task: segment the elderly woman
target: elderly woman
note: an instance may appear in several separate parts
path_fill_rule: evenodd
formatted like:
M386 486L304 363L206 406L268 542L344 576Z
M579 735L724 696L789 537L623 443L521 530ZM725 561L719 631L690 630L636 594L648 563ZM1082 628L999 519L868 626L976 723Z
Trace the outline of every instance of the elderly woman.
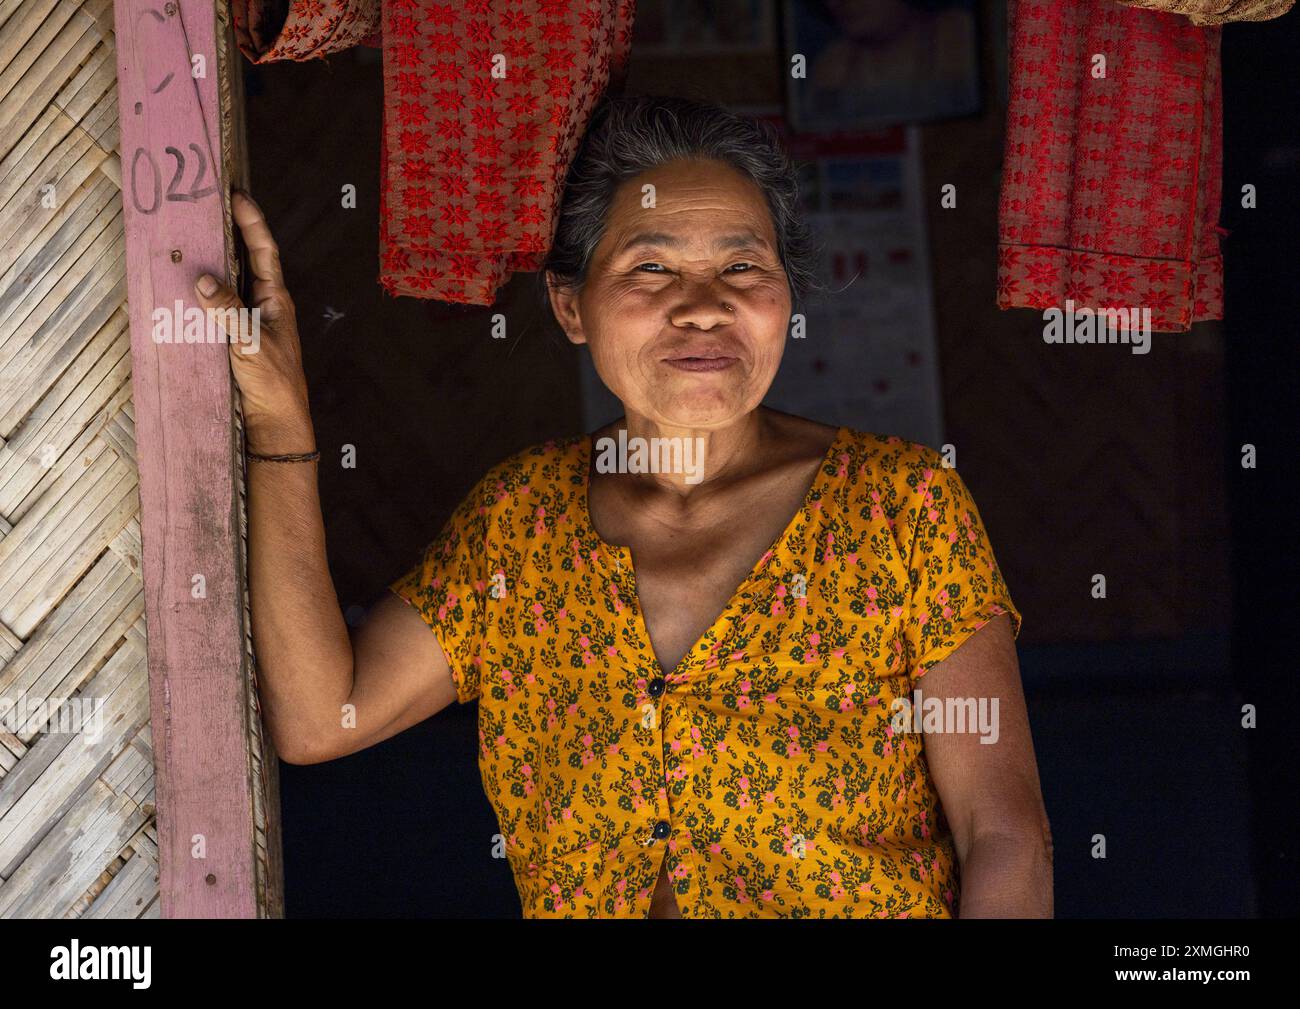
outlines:
M526 917L948 917L1051 915L1051 847L1013 643L1020 624L967 487L934 450L898 438L832 427L761 406L780 363L795 300L813 282L792 169L772 134L720 108L674 99L604 100L573 163L544 277L551 310L571 342L588 345L597 372L625 407L625 416L596 432L529 447L491 468L455 511L427 550L350 639L330 581L312 454L315 448L291 300L283 285L277 249L258 208L240 195L234 212L249 249L264 331L259 355L231 354L246 413L252 617L264 718L281 757L299 765L341 757L388 738L456 702L478 700L479 764ZM199 280L208 307L238 305L234 292Z

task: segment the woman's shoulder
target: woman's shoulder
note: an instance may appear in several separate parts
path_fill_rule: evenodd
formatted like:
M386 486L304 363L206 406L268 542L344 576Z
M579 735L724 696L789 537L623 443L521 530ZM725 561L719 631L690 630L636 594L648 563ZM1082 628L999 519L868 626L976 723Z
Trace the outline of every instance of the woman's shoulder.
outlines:
M845 504L878 517L883 516L891 521L916 515L924 507L927 511L934 500L967 496L965 487L955 469L947 445L942 452L923 443L898 436L846 427L840 429L838 459L830 460L843 483Z
M853 476L853 482L903 470L910 472L944 464L941 454L926 445L897 436L844 425L830 424L803 416L766 408L769 417L783 432L789 442L800 446L802 450L825 451L825 465L839 471L841 476Z
M853 461L852 471L858 482L868 483L901 475L908 476L940 468L951 468L944 455L928 445L894 435L864 430L846 426L840 429L841 454L850 457L842 462Z
M585 453L588 435L580 434L537 442L520 449L491 466L482 476L466 498L485 510L492 511L506 507L530 504L536 507L546 507L561 497L570 497L586 477Z

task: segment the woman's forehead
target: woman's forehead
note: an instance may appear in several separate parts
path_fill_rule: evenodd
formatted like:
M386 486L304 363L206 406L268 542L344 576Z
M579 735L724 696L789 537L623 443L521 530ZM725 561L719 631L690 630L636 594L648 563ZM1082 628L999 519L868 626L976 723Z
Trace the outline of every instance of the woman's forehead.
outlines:
M731 252L761 249L774 252L770 240L753 227L737 226L731 222L716 222L717 226L704 225L689 228L684 236L677 231L651 230L633 230L625 234L611 236L611 254L615 255L635 250L703 251L708 252Z
M747 203L755 200L763 202L762 190L746 175L725 162L714 159L693 158L689 159L677 159L655 166L625 180L618 187L613 202L615 207L622 205L640 208L644 202L644 188L649 186L654 188L654 204L661 206L666 202L697 200L703 198L724 199Z
M772 245L774 230L763 191L750 179L721 161L673 161L646 171L623 182L612 201L606 221L605 247L612 252L635 246L674 248L690 246L723 250Z

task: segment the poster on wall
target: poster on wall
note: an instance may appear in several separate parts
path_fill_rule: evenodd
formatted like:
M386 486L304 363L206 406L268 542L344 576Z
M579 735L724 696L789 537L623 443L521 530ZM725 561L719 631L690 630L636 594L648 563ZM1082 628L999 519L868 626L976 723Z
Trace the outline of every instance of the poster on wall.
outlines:
M765 402L773 407L816 419L939 446L942 441L942 416L925 215L922 201L919 129L899 128L874 136L821 137L805 142L805 157L800 157L800 140L791 141L809 179L804 192L807 218L823 246L822 277L828 290L812 293L805 306L802 337L793 326L781 369Z

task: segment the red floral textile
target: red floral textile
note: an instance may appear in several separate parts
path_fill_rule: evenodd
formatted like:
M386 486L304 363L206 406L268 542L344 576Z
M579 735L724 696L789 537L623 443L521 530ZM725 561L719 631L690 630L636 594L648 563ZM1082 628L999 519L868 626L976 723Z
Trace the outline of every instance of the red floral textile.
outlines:
M392 294L489 306L512 272L539 270L552 241L564 179L595 103L610 81L623 75L629 50L636 0L384 0L381 18L384 90L379 282ZM256 27L267 22L266 0L244 0L235 18L241 49L254 61L315 58L368 39L379 0L292 0L288 21L273 41L264 40Z
M1069 299L1079 308L1150 308L1153 331L1186 331L1193 322L1223 318L1223 269L1218 240L1228 232L1218 226L1222 180L1222 102L1218 27L1195 27L1185 17L1122 6L1107 0L1010 0L1010 80L999 220L998 307L1064 308ZM1098 55L1105 57L1104 77L1094 76Z
M272 0L232 0L232 16L237 43L246 57L255 64L285 60L301 61L321 57L357 44L379 45L380 0L293 0L282 26L272 17Z

